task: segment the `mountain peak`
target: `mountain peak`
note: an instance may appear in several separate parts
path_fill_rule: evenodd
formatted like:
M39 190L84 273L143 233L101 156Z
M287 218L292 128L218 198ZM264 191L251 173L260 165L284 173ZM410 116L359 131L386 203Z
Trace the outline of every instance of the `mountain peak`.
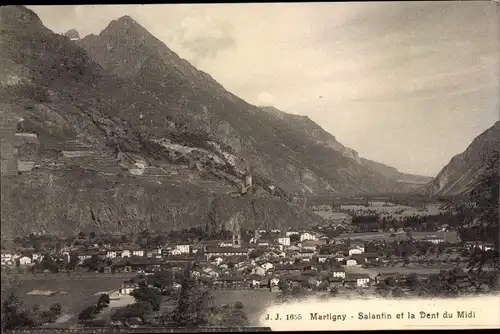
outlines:
M149 34L145 28L143 27L131 17L127 15L121 17L116 20L111 21L110 23L101 33L109 32L110 30L114 32L117 30L125 31L129 34L132 32L138 33L144 36L144 35Z
M34 27L44 27L42 22L36 13L24 6L15 6L11 5L9 6L4 6L0 8L0 14L1 30L7 30L11 28L22 29L30 29Z
M69 29L65 34L65 36L69 37L72 40L79 40L80 38L80 36L77 30L75 29Z
M135 24L136 25L140 25L130 16L128 14L117 19L116 22L122 24L126 26L127 25L131 25Z

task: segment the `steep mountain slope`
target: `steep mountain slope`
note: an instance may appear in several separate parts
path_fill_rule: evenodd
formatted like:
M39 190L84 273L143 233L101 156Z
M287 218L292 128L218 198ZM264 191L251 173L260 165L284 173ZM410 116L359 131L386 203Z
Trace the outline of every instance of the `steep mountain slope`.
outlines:
M403 192L410 191L422 186L434 178L430 177L401 173L395 168L384 164L363 158L360 158L357 152L343 145L337 141L335 137L321 127L306 116L302 116L290 114L271 106L263 106L261 109L278 118L284 123L289 130L301 135L314 141L318 145L338 151L346 157L353 159L357 163L370 169L382 175L388 179L400 183L400 188L394 189Z
M131 18L126 16L111 22L99 35L90 35L78 41L98 63L121 78L140 84L143 89L149 90L170 106L176 106L173 117L175 124L181 124L186 131L216 139L229 147L236 155L249 162L254 172L272 181L277 186L294 195L327 193L346 194L369 192L397 191L402 188L400 184L359 163L356 152L342 146L335 139L322 142L323 133L312 132L310 136L299 135L289 124L273 114L249 104L228 92L207 74L198 70L181 58Z
M326 131L308 117L290 114L280 110L272 106L262 106L261 109L275 116L283 121L291 130L303 133L306 137L310 138L316 142L316 144L332 149L341 153L345 156L352 159L361 164L361 161L356 151L346 147L337 141L335 137Z
M72 234L80 230L105 229L136 231L145 227L157 230L203 225L220 229L231 214L240 211L245 214L245 222L249 227L306 225L319 221L317 217L294 206L282 199L287 195L275 186L273 196L266 195L265 188L270 182L264 177L255 174L256 191L260 194L241 197L235 196L245 176L245 162L234 155L230 148L213 138L180 127L175 123L176 107L133 81L117 77L92 60L85 51L65 36L55 34L44 26L36 14L22 6L0 7L0 86L2 153L9 152L6 163L2 160L1 200L2 210L1 221L2 237L34 232ZM23 165L21 173L12 173L3 166Z
M500 147L500 122L497 121L494 125L475 138L465 151L453 157L449 163L440 172L437 177L422 189L422 192L429 195L451 196L456 195L465 195L469 193L473 186L475 181L483 172L486 163L492 155L494 151L498 151Z

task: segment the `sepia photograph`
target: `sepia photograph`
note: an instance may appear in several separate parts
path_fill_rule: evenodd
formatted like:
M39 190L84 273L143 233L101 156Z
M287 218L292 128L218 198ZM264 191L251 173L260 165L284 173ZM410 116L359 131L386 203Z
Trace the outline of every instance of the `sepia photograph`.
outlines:
M1 333L165 333L176 332L500 328L499 219L500 83L500 3L496 1L425 1L353 2L155 4L147 5L33 5L0 7L1 303Z

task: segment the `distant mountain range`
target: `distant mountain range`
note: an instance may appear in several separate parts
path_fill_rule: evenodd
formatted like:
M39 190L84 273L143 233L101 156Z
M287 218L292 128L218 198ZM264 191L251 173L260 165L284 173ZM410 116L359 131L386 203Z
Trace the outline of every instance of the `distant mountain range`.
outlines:
M198 70L128 16L113 21L98 35L90 35L80 39L75 29L61 36L46 28L34 12L22 6L0 7L1 68L0 73L0 103L4 104L2 122L17 120L17 132L38 134L30 143L21 136L16 136L11 151L16 152L18 161L39 167L14 176L2 170L2 232L13 234L40 231L68 234L80 230L112 228L133 231L144 229L171 229L198 225L219 229L235 212L244 212L245 224L250 227L269 226L301 226L322 220L298 205L300 198L324 194L351 195L366 193L412 191L430 178L403 174L391 167L358 157L357 152L340 144L334 137L307 117L288 114L271 107L253 106L229 92L206 73ZM247 191L245 181L252 175L252 191ZM2 131L2 136L8 138L12 133Z
M467 195L474 186L478 178L484 171L487 163L494 151L498 151L500 147L500 122L497 121L494 125L475 138L465 151L454 156L451 160L439 173L434 180L418 191L426 195L443 196Z

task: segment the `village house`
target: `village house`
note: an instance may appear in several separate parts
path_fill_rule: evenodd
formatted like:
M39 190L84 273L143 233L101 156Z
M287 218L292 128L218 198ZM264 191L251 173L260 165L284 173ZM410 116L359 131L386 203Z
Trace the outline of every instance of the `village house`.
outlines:
M349 255L358 254L364 253L364 247L355 246L355 247L350 248L348 252Z
M315 253L313 250L307 249L301 249L297 255L293 257L298 258L302 260L303 261L307 261L309 262L311 260Z
M63 251L62 254L63 261L67 262L68 264L71 260L71 253L68 251Z
M362 253L364 254L359 254L361 255L365 258L365 262L368 263L374 263L380 261L381 257L380 254L376 253Z
M277 277L273 277L269 279L269 286L270 288L277 287L280 281L281 280Z
M206 277L208 277L214 279L219 277L220 275L218 271L213 268L211 268L210 267L202 270L202 275Z
M248 259L247 256L243 255L239 255L235 256L229 256L225 258L225 260L229 265L235 267L233 268L238 268L244 265Z
M271 240L263 239L259 239L257 242L257 246L262 247L267 247L272 245L272 241Z
M328 255L318 255L317 258L319 263L324 263L331 257Z
M442 238L443 242L455 243L460 243L460 237L457 231L437 231L435 232L412 232L412 239L419 241L426 241L435 243L439 243Z
M273 269L274 267L273 263L272 263L268 261L263 261L257 264L259 265L259 266L263 268L267 271Z
M261 286L261 282L262 278L258 275L251 275L247 277L247 280L252 288L260 288Z
M332 288L343 286L343 284L344 278L340 277L332 277L328 278L328 286L329 290L334 289Z
M121 253L121 257L124 258L130 258L132 255L131 250L127 249L123 249Z
M344 280L344 286L347 287L368 287L370 283L370 278L368 274L358 273L349 273Z
M306 240L302 242L301 242L300 246L304 249L315 251L316 249L322 245L326 244L326 242L323 238L323 240Z
M134 290L138 288L138 284L136 283L135 283L126 282L122 284L119 290L119 294L122 295L131 295L131 294Z
M257 275L261 276L265 276L267 272L268 271L264 268L260 266L254 266L252 269L251 273Z
M290 244L290 237L284 236L280 237L277 238L277 243L286 247L290 246L291 242Z
M288 237L292 236L293 235L297 235L301 234L297 231L287 231L286 233L285 231L285 236Z
M85 252L81 253L76 254L77 258L79 259L79 263L83 263L86 260L92 258L92 254Z
M242 247L207 247L205 254L208 259L212 256L222 256L220 257L229 256L246 256L248 255L248 251L246 248Z
M218 266L225 261L224 260L221 256L212 256L209 260L208 262L214 265Z
M25 256L21 256L19 259L19 264L22 265L31 265L32 263L32 261L31 257Z
M348 255L348 253L346 252L338 252L332 255L332 257L338 262L343 262L346 258Z
M13 264L13 256L12 252L3 250L1 252L1 264L4 265L9 265Z
M140 249L133 249L132 252L132 256L143 257L144 255L144 250Z
M151 249L145 250L145 256L148 258L162 258L162 250L158 248L159 249Z
M106 258L111 259L117 258L118 251L116 250L107 250L106 253Z
M246 279L242 276L220 276L214 280L215 283L222 286L223 287L229 288L242 287L245 285Z
M317 239L316 235L309 232L304 232L300 234L300 242L302 242L306 240L317 240Z
M332 277L337 278L344 278L346 277L346 273L344 269L341 267L337 267L332 270Z
M485 251L493 250L495 246L494 245L494 244L490 242L478 241L468 241L464 243L464 245L467 249L471 250L475 248Z
M401 273L380 273L375 276L375 283L378 284L385 282L387 282L388 278L393 280L395 284L401 284L405 283L408 276L407 274Z
M351 258L352 259L347 259L346 262L346 266L356 266L358 264L356 260Z
M438 244L444 242L444 239L442 237L436 236L426 236L423 240L424 242L428 242L434 244Z
M228 240L226 241L222 241L219 243L219 247L233 247L233 242L232 240Z
M351 259L355 259L358 264L373 263L374 263L380 260L380 255L376 253L364 253L362 254L353 254L351 257Z
M43 259L44 255L36 252L35 252L31 254L32 262L39 261L41 261Z

